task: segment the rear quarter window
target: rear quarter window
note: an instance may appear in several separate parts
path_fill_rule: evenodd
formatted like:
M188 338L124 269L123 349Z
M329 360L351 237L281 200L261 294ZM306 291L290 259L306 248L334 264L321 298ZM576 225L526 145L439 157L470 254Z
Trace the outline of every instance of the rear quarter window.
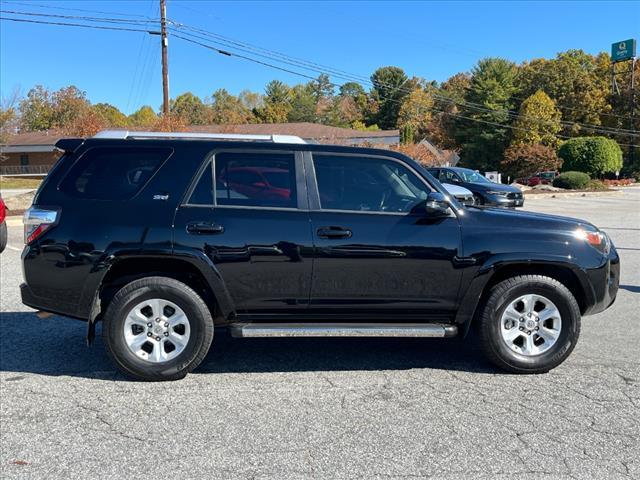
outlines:
M59 190L73 197L86 199L105 200L125 200L131 198L139 192L155 173L170 156L173 150L169 148L139 147L96 147L88 150L76 161L60 184Z

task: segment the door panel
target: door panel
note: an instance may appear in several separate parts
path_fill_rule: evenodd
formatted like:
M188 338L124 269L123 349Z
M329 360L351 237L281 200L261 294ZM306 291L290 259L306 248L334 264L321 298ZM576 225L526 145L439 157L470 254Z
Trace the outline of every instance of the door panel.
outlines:
M313 247L308 212L306 208L306 186L304 181L301 155L290 152L217 152L194 186L188 200L177 210L174 237L176 250L187 248L200 250L209 258L221 275L238 313L276 313L307 309L310 291Z
M460 249L460 227L456 216L432 220L419 213L420 206L430 189L413 170L394 160L372 157L357 160L352 156L327 156L315 154L311 166L318 183L308 189L317 192L317 200L310 203L319 207L310 213L316 249L311 297L311 313L346 310L374 316L395 313L400 321L403 313L430 315L454 311L461 275L453 262Z

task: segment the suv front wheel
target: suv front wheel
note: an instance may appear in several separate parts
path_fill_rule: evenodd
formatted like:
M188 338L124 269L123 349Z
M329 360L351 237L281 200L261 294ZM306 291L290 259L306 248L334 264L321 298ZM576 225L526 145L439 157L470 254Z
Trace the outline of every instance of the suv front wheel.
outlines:
M129 377L142 380L179 380L199 365L207 354L213 338L214 330L213 321L208 307L193 289L181 282L167 277L148 277L131 282L119 290L108 305L104 316L102 333L107 352L121 371Z
M551 278L538 275L522 275L504 280L493 287L480 313L478 326L481 346L487 356L496 366L514 373L544 373L561 364L569 355L575 346L579 337L581 316L579 307L573 295L563 284Z

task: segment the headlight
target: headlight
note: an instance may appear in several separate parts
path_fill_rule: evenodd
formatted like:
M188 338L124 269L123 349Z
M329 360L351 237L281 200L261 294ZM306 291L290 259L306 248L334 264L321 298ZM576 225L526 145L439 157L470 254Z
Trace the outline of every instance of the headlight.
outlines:
M583 228L579 228L574 232L574 236L579 239L584 241L590 245L603 252L606 254L609 252L611 243L609 237L603 232L597 230L595 231L588 231Z

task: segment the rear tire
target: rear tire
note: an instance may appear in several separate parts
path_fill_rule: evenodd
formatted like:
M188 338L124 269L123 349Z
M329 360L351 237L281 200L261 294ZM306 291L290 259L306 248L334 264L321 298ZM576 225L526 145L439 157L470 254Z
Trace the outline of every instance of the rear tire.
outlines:
M109 303L104 316L102 334L107 352L120 371L131 378L148 381L164 381L181 379L198 366L205 357L213 340L214 328L212 316L206 304L196 292L184 283L165 277L148 277L131 282L120 289Z
M5 250L7 243L7 229L6 222L2 222L0 225L0 253L1 253Z
M504 370L514 373L545 373L559 365L569 356L578 341L581 323L581 316L579 306L571 293L563 284L551 278L539 275L525 275L506 279L492 288L478 318L478 331L481 347L488 359L495 365Z

